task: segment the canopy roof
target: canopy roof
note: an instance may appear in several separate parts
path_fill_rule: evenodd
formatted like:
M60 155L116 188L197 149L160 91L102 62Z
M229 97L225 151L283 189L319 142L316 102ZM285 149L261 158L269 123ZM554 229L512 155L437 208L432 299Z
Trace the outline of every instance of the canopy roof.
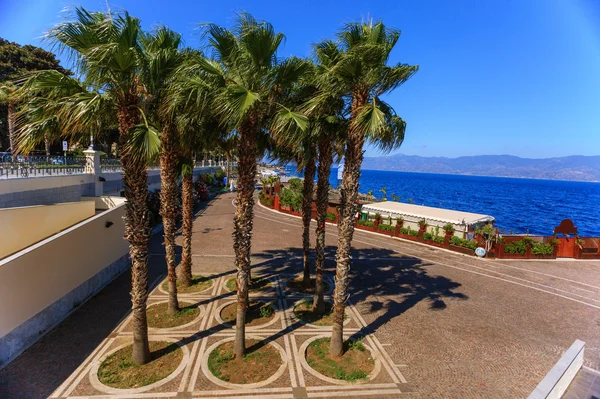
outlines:
M436 221L444 223L451 223L457 225L473 225L485 222L493 222L495 218L488 215L478 214L447 209L388 201L366 204L362 206L363 212L378 213L396 217L400 216L419 219L425 219L431 221Z

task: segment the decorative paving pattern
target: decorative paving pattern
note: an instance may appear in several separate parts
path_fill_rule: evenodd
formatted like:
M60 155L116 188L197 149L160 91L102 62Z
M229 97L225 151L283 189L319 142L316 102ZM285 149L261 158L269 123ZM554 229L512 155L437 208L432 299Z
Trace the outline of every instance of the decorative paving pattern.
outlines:
M252 299L272 303L276 316L266 324L246 328L246 337L266 341L281 354L282 364L276 373L266 380L252 384L239 385L219 380L209 372L207 362L209 353L220 344L234 339L235 329L221 319L220 312L225 306L235 300L235 293L227 290L224 283L235 274L216 275L210 288L199 293L179 295L180 300L198 305L200 312L196 319L182 326L171 328L153 328L149 330L151 340L175 342L183 349L183 359L179 367L168 377L148 386L132 389L116 389L104 385L97 379L97 371L101 362L108 356L131 342L131 314L127 315L117 327L50 397L55 398L195 398L263 398L274 399L354 397L365 398L394 397L404 397L412 392L410 386L383 346L373 334L365 334L367 325L353 304L348 305L344 332L346 336L362 336L366 348L370 350L375 360L375 367L368 380L361 383L349 383L326 377L309 367L302 354L310 342L321 337L328 337L332 327L313 325L299 321L293 314L294 305L310 296L294 292L285 285L290 275L269 276L271 288L261 292L251 293ZM167 294L157 286L150 294L148 301L149 306L167 301ZM333 281L326 277L329 286L334 287Z

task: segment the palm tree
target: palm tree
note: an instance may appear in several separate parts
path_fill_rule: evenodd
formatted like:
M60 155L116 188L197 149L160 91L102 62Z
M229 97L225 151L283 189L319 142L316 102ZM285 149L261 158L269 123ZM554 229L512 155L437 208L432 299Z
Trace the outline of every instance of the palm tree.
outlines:
M343 323L349 278L350 252L353 234L361 164L363 159L363 145L367 139L386 151L395 148L402 144L405 128L405 122L397 116L391 106L381 100L381 96L392 91L406 81L417 71L418 67L404 64L387 65L390 54L400 36L399 31L388 28L382 23L349 23L338 35L338 43L329 43L328 46L338 46L340 51L335 63L329 70L329 79L336 81L337 89L344 91L344 97L350 109L349 124L345 154L345 165L341 186L341 213L338 222L338 244L336 256L336 281L334 295L332 338L330 344L330 355L339 356L343 354Z
M307 288L311 286L310 267L309 259L310 251L310 227L312 212L312 206L314 190L314 180L316 172L316 166L315 162L316 154L316 146L311 143L307 143L303 152L304 176L303 186L302 215L303 233L302 237L303 249L303 285Z
M322 313L326 312L324 299L323 278L325 255L325 223L329 201L329 179L334 153L339 148L346 126L346 107L342 98L342 93L336 91L337 86L334 81L330 79L329 68L333 67L339 55L337 47L333 47L324 42L315 46L314 51L316 63L308 85L312 85L313 96L303 105L303 109L310 119L310 129L306 129L311 140L317 144L318 154L318 177L316 199L316 217L317 221L315 253L316 254L315 267L316 280L313 307L314 312Z
M381 193L383 193L383 199L384 201L387 200L387 189L384 185L380 190Z
M250 256L251 246L254 186L256 174L257 142L261 133L265 131L274 116L282 120L292 120L298 124L306 124L306 118L302 115L291 111L281 105L290 89L305 69L305 63L295 58L290 58L280 61L277 57L277 50L284 37L282 33L276 33L271 24L257 20L247 13L243 13L238 16L233 32L215 24L204 25L204 33L210 47L214 53L215 61L206 60L197 66L205 72L220 78L219 86L215 88L215 107L222 120L234 127L239 136L238 157L238 175L237 208L234 218L234 231L233 235L235 258L235 263L237 270L237 297L236 338L234 346L235 357L241 358L245 351L245 322L248 303L248 286L250 274Z
M22 89L34 91L51 90L53 101L47 104L60 119L62 135L67 136L87 131L109 112L118 127L121 146L121 160L126 199L125 238L129 243L132 266L132 287L131 291L133 322L133 339L132 360L137 364L147 363L150 359L146 313L146 302L148 294L147 266L150 229L147 202L147 161L158 152L159 144L158 132L149 124L144 111L148 89L145 78L147 69L146 57L140 43L141 30L140 21L126 13L109 15L99 12L90 12L82 8L75 8L74 20L61 23L49 31L47 37L60 52L66 53L77 61L78 74L83 78L82 82L53 71L41 71L29 79ZM74 90L78 85L81 90Z
M214 81L215 77L206 73L197 65L205 63L205 59L200 52L192 50L186 50L184 59L175 71L173 79L170 83L165 96L167 100L162 106L162 112L173 117L174 127L178 133L179 144L181 159L182 195L182 257L179 266L179 277L181 285L189 287L192 283L192 250L191 245L193 229L194 206L193 195L193 180L194 154L203 153L210 145L216 141L221 131L212 106L212 89L220 83Z
M160 137L161 146L160 159L160 177L161 181L160 202L160 212L163 222L165 257L167 265L167 271L169 291L168 314L175 314L180 310L177 296L176 249L175 239L179 192L177 183L179 154L178 132L175 120L173 109L163 105L166 112L159 112L162 103L172 101L168 88L176 79L175 74L185 59L185 54L180 50L181 36L177 33L165 27L159 27L155 32L141 36L141 42L147 58L147 79L151 102L149 106L153 108L157 120L162 129Z

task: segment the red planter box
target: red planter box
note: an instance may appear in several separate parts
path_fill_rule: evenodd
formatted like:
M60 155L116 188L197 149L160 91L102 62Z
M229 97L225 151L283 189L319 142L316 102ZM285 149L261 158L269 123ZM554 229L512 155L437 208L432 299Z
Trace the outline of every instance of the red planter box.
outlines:
M469 255L475 255L475 254L474 250L468 248L457 246L450 244L449 247L449 249L454 251Z

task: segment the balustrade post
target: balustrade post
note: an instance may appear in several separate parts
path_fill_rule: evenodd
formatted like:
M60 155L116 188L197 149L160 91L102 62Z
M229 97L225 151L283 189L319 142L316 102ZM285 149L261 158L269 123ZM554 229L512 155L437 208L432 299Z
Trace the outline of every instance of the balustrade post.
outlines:
M96 151L92 149L84 150L84 152L86 159L85 164L84 173L91 174L93 179L94 185L94 196L103 196L103 183L100 179L101 172L100 155L100 151Z

